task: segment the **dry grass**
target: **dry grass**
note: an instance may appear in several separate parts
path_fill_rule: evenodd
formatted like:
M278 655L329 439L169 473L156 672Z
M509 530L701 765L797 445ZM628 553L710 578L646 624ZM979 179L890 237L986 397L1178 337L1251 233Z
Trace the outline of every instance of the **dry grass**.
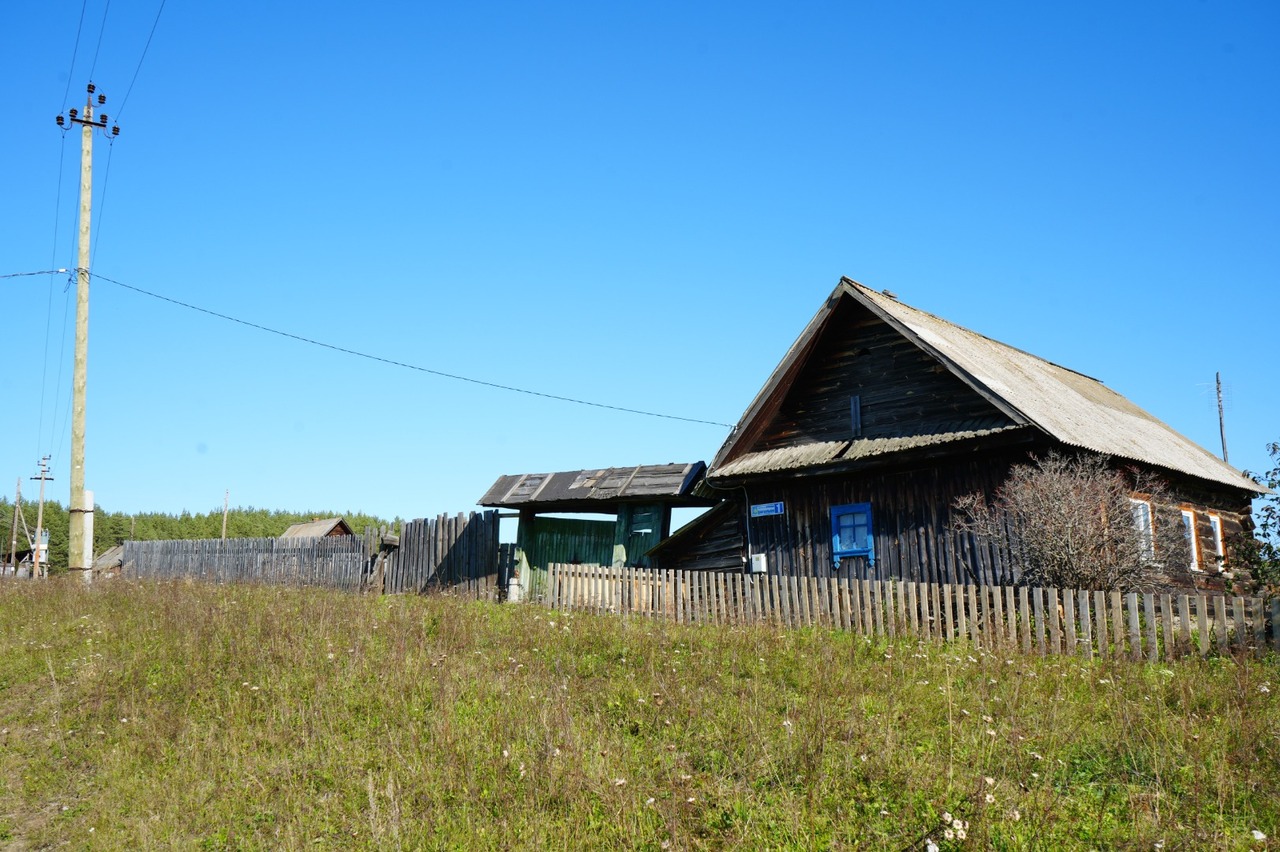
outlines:
M966 645L876 644L837 631L693 628L640 619L565 617L541 608L404 597L375 599L311 590L110 582L88 590L55 581L0 584L0 842L16 848L391 848L924 848L927 838L946 848L1261 848L1251 832L1280 836L1280 669L1275 661L1213 660L1151 666L980 652Z

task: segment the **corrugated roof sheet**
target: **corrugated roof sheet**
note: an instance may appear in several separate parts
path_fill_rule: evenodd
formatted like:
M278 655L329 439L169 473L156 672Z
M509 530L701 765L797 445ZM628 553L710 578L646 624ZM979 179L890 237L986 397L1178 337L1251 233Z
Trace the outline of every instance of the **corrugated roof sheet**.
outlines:
M967 383L1019 420L1033 425L1064 444L1130 460L1143 462L1218 483L1263 494L1267 490L1099 381L961 327L845 278L802 334L742 418L713 463L712 476L728 475L732 465L763 454L733 457L736 444L756 417L762 416L767 400L798 362L809 356L811 341L825 329L825 322L841 298L854 298L891 324ZM807 458L815 459L832 450L815 448ZM750 461L749 466L778 463L768 458ZM823 464L816 460L804 462L804 466ZM877 454L894 451L887 448Z
M692 488L705 472L706 463L699 461L695 463L655 465L501 476L478 502L482 506L533 508L548 510L574 507L601 510L608 504L650 501L704 503L696 498L687 499Z
M736 458L717 469L715 475L726 477L817 468L835 463L886 455L907 450L962 441L1025 428L1016 425L1005 427L970 431L900 437L873 438L814 443L754 452Z

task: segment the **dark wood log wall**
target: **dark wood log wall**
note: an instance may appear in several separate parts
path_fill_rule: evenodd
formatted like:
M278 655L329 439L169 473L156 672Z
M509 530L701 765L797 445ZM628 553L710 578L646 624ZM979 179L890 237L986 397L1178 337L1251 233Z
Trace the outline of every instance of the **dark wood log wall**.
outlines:
M830 329L787 395L775 419L752 449L766 449L821 441L850 439L852 435L850 396L860 396L863 437L897 437L984 429L1007 425L1012 421L933 359L861 305L846 299L830 318Z
M969 493L993 494L1014 464L1028 463L1026 450L981 454L906 471L874 473L851 477L813 477L747 486L747 500L753 504L783 501L784 515L748 520L742 496L736 496L695 536L668 549L660 563L663 568L714 570L738 569L747 550L742 524L750 523L751 552L767 554L770 574L903 580L920 582L1007 585L1019 579L1007 555L988 542L952 530L953 508L956 498ZM1189 487L1188 483L1170 482L1170 490L1179 507L1195 511L1202 553L1210 541L1208 512L1220 516L1225 537L1240 529L1247 506L1244 492ZM830 511L834 506L870 502L876 560L873 568L863 559L846 559L837 571L832 559ZM1179 585L1205 585L1203 576Z
M994 459L979 457L908 471L823 479L819 478L750 486L747 491L751 503L782 501L786 506L784 515L750 520L753 553L766 553L771 573L804 576L850 576L935 583L1008 584L1015 580L1006 556L987 544L952 532L952 506L958 497L973 492L992 494L1013 464L1026 458L1019 452ZM864 559L845 559L837 571L832 558L830 510L837 505L870 502L876 559L873 567Z

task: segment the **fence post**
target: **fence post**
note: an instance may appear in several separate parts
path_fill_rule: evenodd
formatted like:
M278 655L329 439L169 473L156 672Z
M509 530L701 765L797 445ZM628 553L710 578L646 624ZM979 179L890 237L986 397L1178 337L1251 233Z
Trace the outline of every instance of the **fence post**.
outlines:
M1155 593L1148 592L1143 594L1144 602L1144 610L1147 621L1147 636L1148 646L1147 657L1150 662L1156 662L1159 658L1159 651L1157 639L1157 630L1155 608Z
M1129 592L1125 597L1128 614L1129 640L1132 660L1142 660L1141 637L1138 609L1138 600L1136 592Z

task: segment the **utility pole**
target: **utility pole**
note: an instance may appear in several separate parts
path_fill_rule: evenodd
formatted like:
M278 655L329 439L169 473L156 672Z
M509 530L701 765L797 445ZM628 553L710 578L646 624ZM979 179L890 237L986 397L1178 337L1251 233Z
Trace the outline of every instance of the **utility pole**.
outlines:
M89 291L90 236L92 185L92 146L94 129L107 129L107 116L104 112L95 119L93 109L106 103L105 95L97 93L95 105L95 86L91 81L87 87L86 105L82 117L74 108L68 112L70 123L82 125L81 179L77 279L76 326L73 383L70 491L69 570L88 571L91 563L85 552L93 546L86 540L86 514L93 511L92 505L85 506L85 402L86 398ZM64 128L64 117L60 114L55 121ZM119 127L112 126L111 137L119 135Z
M19 477L16 484L14 512L11 531L11 545L9 562L13 569L16 578L17 573L17 563L16 559L18 532L18 521L21 505L21 478Z
M32 573L32 579L38 578L40 574L44 538L43 527L43 510L45 486L46 481L53 481L52 477L48 475L48 464L50 457L45 455L39 462L39 474L30 478L40 480L40 485L34 553ZM47 566L45 572L47 576Z
M1221 376L1220 372L1216 373L1216 385L1218 414L1220 430L1220 436L1222 447L1222 453L1224 461L1228 461L1228 454L1225 433L1224 409Z
M224 510L222 522L222 540L225 541L227 536L227 526L229 502L229 489L226 489L224 493Z

